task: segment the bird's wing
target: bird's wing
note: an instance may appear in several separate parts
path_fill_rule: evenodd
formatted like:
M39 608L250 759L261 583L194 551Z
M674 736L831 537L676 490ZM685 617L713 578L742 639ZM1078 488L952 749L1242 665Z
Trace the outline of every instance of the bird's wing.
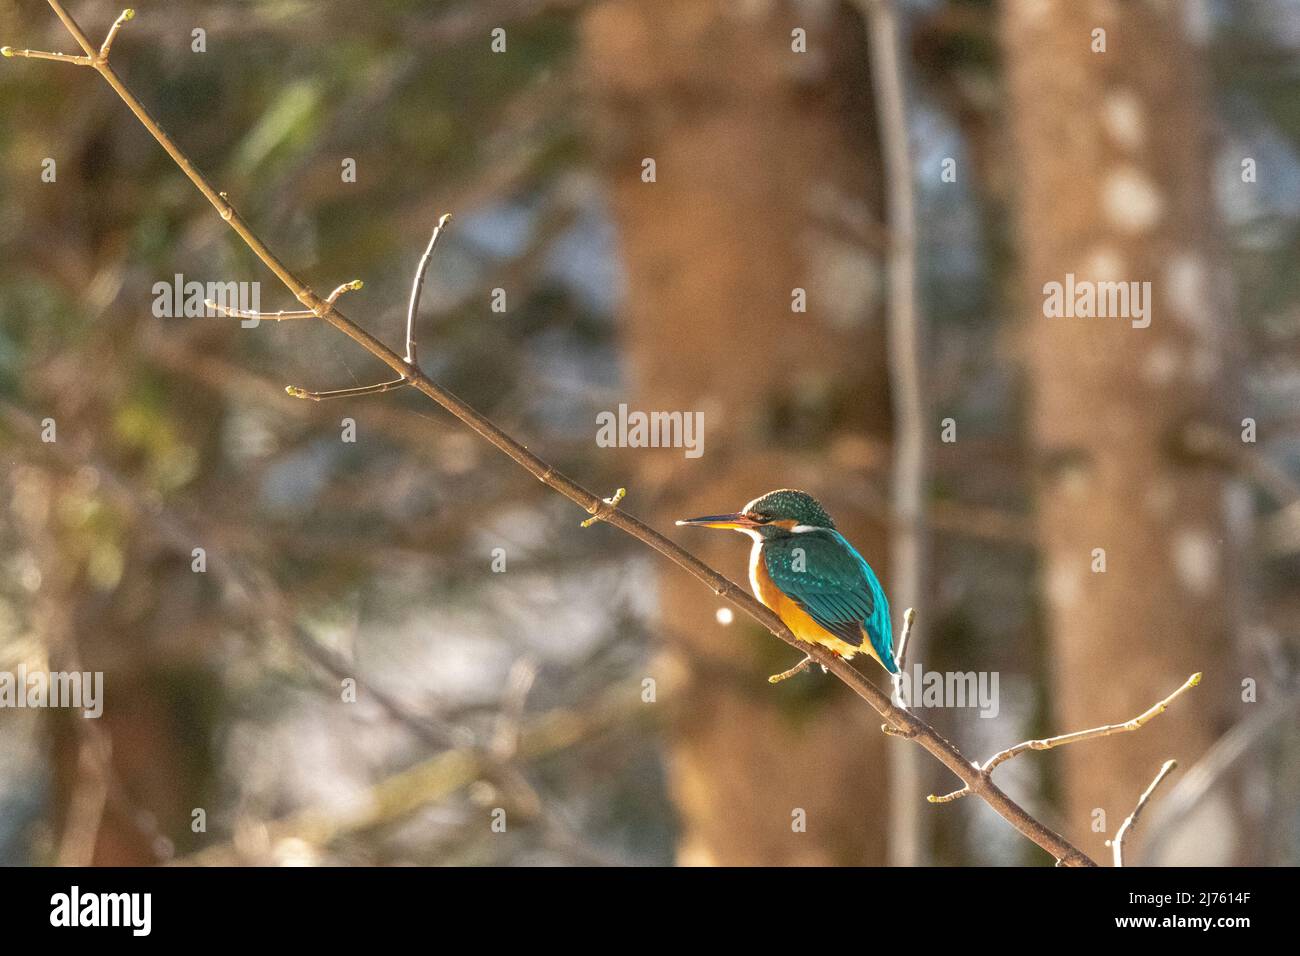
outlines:
M773 582L823 628L853 646L861 645L865 630L877 655L889 670L893 670L892 634L887 602L877 578L868 564L837 531L822 529L767 541L762 549L765 567Z

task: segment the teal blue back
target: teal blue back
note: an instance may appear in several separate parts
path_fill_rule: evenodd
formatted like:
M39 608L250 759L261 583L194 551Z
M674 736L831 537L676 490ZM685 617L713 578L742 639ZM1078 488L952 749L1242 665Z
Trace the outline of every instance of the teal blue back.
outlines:
M887 600L877 576L866 561L839 532L828 527L810 531L771 537L764 541L762 555L765 567L774 584L826 630L853 646L861 646L864 627L876 653L888 671L895 674L892 628Z

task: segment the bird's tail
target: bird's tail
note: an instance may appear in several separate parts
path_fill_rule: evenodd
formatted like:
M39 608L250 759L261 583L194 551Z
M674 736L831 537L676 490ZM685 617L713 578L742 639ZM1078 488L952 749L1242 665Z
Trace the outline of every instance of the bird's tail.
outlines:
M897 674L898 669L895 657L895 646L890 613L884 594L880 593L876 605L875 612L864 628L873 649L882 666L891 674Z

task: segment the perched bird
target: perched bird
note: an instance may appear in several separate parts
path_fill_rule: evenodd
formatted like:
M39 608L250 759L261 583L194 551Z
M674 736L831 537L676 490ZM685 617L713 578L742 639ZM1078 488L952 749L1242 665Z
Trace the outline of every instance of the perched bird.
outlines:
M871 567L836 529L833 522L817 500L803 491L779 489L752 500L739 513L705 516L675 522L679 525L735 530L749 535L754 540L750 563L751 588L760 602L775 612L801 641L823 645L847 660L860 652L868 653L892 674L897 673L889 608L881 584Z

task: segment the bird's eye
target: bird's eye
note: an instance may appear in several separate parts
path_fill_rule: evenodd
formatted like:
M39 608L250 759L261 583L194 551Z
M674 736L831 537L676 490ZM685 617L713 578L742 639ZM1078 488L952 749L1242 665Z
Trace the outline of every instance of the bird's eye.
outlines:
M770 516L752 513L748 516L755 522L764 524L769 523L774 519Z

